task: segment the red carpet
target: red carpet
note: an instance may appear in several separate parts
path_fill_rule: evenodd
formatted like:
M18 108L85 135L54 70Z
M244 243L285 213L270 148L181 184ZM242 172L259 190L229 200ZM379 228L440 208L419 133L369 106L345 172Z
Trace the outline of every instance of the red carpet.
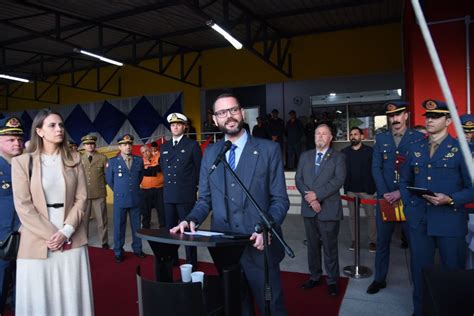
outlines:
M138 315L137 296L135 274L136 265L141 265L142 274L143 278L153 279L153 256L148 256L144 259L140 259L127 252L123 263L115 264L112 251L89 247L93 284L95 311L96 315ZM337 315L348 284L348 278L340 278L339 286L340 294L336 297L330 297L327 292L327 287L323 285L308 291L300 289L300 285L308 279L308 274L285 272L281 272L285 301L289 315L304 315L315 314L328 316ZM213 264L200 262L197 269L208 274L216 274ZM179 271L178 267L174 271L175 279L179 277Z
M133 316L138 315L137 294L135 272L136 266L140 265L143 278L153 279L153 256L148 256L143 259L137 258L131 253L125 253L125 261L119 264L115 263L112 251L93 247L89 247L89 251L93 284L93 289L95 309L95 315L100 316L106 315ZM340 294L336 297L329 296L325 284L310 290L302 290L299 286L308 279L308 274L288 272L281 272L285 301L289 315L312 315L316 314L328 316L337 315L348 284L348 278L340 278L339 284ZM217 274L213 265L209 263L198 262L198 270L203 271L207 274ZM179 279L179 267L173 270L175 279ZM10 310L5 312L7 316L13 315Z

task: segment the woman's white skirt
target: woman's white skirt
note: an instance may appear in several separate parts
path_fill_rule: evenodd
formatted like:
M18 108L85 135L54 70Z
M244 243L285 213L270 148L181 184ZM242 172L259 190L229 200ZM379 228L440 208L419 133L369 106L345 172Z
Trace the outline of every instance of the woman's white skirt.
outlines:
M48 252L48 259L17 259L16 287L16 296L15 315L20 316L42 315L55 316L66 315L71 316L78 315L94 315L93 304L92 287L88 253L87 246L80 247L61 252Z

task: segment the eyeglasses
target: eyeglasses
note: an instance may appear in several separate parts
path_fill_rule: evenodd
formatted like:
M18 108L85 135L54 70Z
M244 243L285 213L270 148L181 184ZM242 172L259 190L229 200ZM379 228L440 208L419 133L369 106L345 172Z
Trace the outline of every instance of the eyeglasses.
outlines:
M214 112L214 115L219 118L223 118L226 117L227 113L230 113L230 115L235 115L239 113L240 111L240 106L236 106L228 109L221 110Z

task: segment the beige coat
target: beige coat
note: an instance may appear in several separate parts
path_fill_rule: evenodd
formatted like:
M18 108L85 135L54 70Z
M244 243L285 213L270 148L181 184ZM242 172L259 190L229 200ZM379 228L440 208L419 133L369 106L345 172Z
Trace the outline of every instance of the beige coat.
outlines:
M88 198L89 199L106 198L106 193L105 170L108 160L106 156L100 153L96 152L93 155L93 159L91 163L89 162L88 157L88 152L82 154L81 160L84 167L86 177Z
M45 197L42 186L41 163L39 154L32 154L32 174L30 180L29 173L29 160L30 154L27 153L12 159L12 182L15 207L22 223L21 232L21 240L18 254L18 258L25 259L46 259L48 250L47 246L47 242L53 234L59 230L49 221ZM77 155L76 160L77 164L73 167L63 166L66 193L65 200L65 218L64 223L73 226L75 230L74 234L71 236L73 248L85 245L88 242L86 230L83 220L86 204L87 194L84 170L79 158Z

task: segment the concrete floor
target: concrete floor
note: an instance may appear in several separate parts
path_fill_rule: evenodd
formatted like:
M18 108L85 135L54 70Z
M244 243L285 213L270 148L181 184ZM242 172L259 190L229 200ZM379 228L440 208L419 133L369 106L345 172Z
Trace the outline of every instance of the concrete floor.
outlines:
M361 279L350 279L348 287L343 300L339 315L343 316L372 315L370 316L411 315L413 311L411 298L412 288L410 282L408 263L409 257L408 252L400 248L399 234L394 234L391 251L390 268L387 280L387 288L374 295L367 294L366 289L372 281L372 277ZM296 258L285 257L281 264L281 270L286 271L308 273L306 248L302 241L305 240L303 222L301 216L293 214L288 214L283 225L284 238L293 250ZM341 224L339 236L339 256L341 272L343 276L342 268L354 264L354 252L348 250L351 240L349 228L349 221L346 216ZM367 225L365 218L361 218L361 236L362 242L360 264L369 268L373 271L375 254L369 252L367 247L368 243L366 234L367 230ZM90 220L90 246L100 246L95 220ZM109 222L109 239L111 247L113 243L112 206L108 204ZM198 259L202 261L211 262L208 252L198 249ZM130 228L128 223L127 228L127 236L125 246L125 251L131 251L130 245L131 243ZM143 248L145 253L152 254L149 244L144 241ZM152 215L152 225L157 223L156 214ZM184 250L180 247L180 257L184 258Z

